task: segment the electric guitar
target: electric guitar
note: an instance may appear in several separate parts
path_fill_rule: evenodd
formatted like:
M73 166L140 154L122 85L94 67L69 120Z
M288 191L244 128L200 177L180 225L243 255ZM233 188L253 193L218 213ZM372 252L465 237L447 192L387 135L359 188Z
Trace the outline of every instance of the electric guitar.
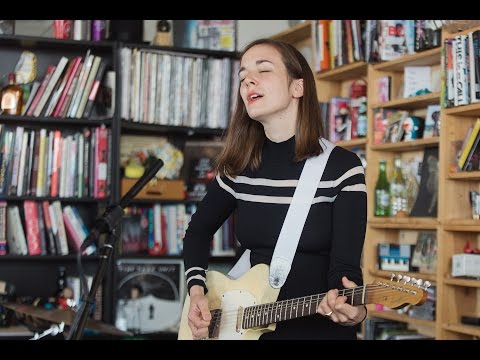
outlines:
M280 301L276 301L280 290L272 288L269 284L269 266L264 264L258 264L238 279L234 280L216 271L207 272L207 282L208 288L207 297L211 311L212 319L209 326L209 334L208 339L217 340L256 340L265 332L274 331L277 322L316 314L318 306L326 293ZM391 308L399 308L409 305L421 305L426 301L427 295L426 290L431 283L405 276L392 274L391 280L377 279L371 284L340 290L338 295L346 296L350 305L375 304L382 304ZM188 325L188 315L190 300L187 294L183 308L178 336L178 340L189 340L193 339L191 331Z

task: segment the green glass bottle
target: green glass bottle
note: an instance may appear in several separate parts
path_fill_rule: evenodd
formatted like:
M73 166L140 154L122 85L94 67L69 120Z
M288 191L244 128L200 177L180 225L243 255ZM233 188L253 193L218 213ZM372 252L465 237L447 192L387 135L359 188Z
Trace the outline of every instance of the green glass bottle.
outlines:
M379 173L377 181L375 188L375 216L379 216L386 217L390 216L390 185L388 181L386 172L387 170L387 164L386 160L381 160L379 163Z

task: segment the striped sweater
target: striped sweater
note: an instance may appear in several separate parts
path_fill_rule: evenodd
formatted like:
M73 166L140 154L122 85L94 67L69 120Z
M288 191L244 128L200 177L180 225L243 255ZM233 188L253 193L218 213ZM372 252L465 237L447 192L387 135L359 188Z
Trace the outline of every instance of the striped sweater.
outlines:
M267 139L262 151L262 164L256 172L246 170L235 178L217 176L209 186L207 194L192 217L184 239L184 258L188 290L194 285L205 285L205 276L208 265L210 242L215 232L234 211L235 219L235 234L242 247L251 250L251 264L270 263L278 236L305 162L294 162L295 137L283 142L275 143ZM366 192L364 170L357 155L336 145L330 156L309 211L288 278L281 289L278 300L282 300L326 292L332 288L342 288L341 277L346 276L358 285L363 284L360 262L366 227ZM286 321L278 324L275 333L262 334L262 338L296 338L352 338L356 335L353 328L340 326L319 316L314 316Z

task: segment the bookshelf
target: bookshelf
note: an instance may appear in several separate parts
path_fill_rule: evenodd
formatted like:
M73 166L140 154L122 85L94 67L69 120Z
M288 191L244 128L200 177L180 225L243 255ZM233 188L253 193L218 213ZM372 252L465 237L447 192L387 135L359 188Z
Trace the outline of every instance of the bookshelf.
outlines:
M473 124L480 115L480 107L477 102L472 104L443 108L441 112L442 126L440 144L440 158L441 162L439 184L439 216L441 224L439 231L439 245L438 270L437 277L439 282L437 332L437 337L441 339L478 339L480 333L478 327L469 326L461 323L461 316L466 315L480 316L480 281L466 278L456 278L451 276L451 259L453 254L462 253L465 245L468 241L473 248L480 246L480 228L478 220L472 220L468 191L479 191L479 171L452 172L451 165L455 158L456 152L455 142L465 139L466 129ZM480 29L477 23L476 27L459 32L449 32L448 28L443 30L442 40L460 35L467 35L471 32Z
M403 88L403 71L406 66L430 66L433 71L439 71L440 61L440 49L431 49L402 57L398 59L370 65L368 72L368 83L371 85L368 90L368 132L369 141L366 154L369 165L366 177L368 200L368 218L363 257L364 275L367 283L380 273L387 277L390 272L379 270L377 248L379 243L414 244L414 236L410 235L422 231L432 231L437 233L437 241L441 241L439 235L440 217L374 217L375 199L375 188L378 175L378 165L380 160L387 160L388 179L392 178L394 158L398 156L402 158L413 152L420 152L428 148L438 148L440 141L438 137L408 141L374 144L374 132L375 126L374 115L378 108L407 110L410 114L424 117L427 106L440 103L440 91L408 98L403 98L401 92ZM410 327L426 335L438 338L436 331L436 321L432 321L413 318L405 314L400 314L394 311L377 311L374 306L369 305L369 317L378 317L408 323ZM375 86L377 79L389 75L391 79L391 100L381 103L377 102L377 96ZM437 317L439 292L438 274L415 273L407 273L413 277L429 281L437 286Z
M442 88L431 93L405 99L402 95L404 70L406 66L430 66L436 77L442 79L441 59L444 49L440 47L423 51L394 60L370 64L356 62L316 74L319 101L327 101L334 96L346 96L352 79L362 77L368 81L368 138L340 142L336 145L351 149L359 146L365 148L368 165L366 175L368 202L368 218L363 257L364 282L368 283L378 277L389 277L391 272L379 270L377 256L377 246L379 242L400 243L407 240L400 235L405 232L434 231L437 236L437 269L436 273L406 272L408 276L430 281L436 288L436 317L434 321L418 319L392 311L379 311L369 304L369 317L378 317L406 323L423 334L440 339L479 339L479 328L462 324L461 315L479 316L480 280L450 277L452 254L461 253L468 240L472 248L480 246L480 223L472 219L468 191L479 191L480 171L450 172L451 163L456 156L454 143L464 139L466 131L480 115L480 104L477 103L441 109L441 131L438 137L394 143L374 144L374 109L383 108L407 110L415 115L424 116L427 105L441 104ZM378 174L378 161L386 159L390 179L395 156L421 151L434 147L439 149L438 192L438 209L436 217L383 218L374 216L374 190ZM377 79L387 75L391 77L391 100L379 104L374 84ZM293 28L273 37L298 45L299 37L288 34L300 30ZM301 44L308 43L307 34L304 30ZM467 34L480 28L476 27L456 34ZM454 35L443 29L442 38Z
M68 41L29 36L15 36L1 35L0 40L0 50L2 61L0 68L0 73L3 75L14 70L15 65L24 50L31 51L37 56L37 72L35 80L42 81L49 64L57 65L62 56L72 59L78 56L84 57L89 48L92 53L102 58L106 65L106 70L116 70L115 44L110 42ZM15 293L16 297L47 298L55 295L57 288L57 280L59 267L65 267L69 277L77 274L76 263L76 257L70 250L69 255L62 255L52 254L50 247L46 254L35 256L15 255L9 254L0 256L0 269L2 280L15 285ZM47 133L59 129L62 137L81 132L86 128L93 130L104 125L108 131L113 132L118 125L113 118L101 117L95 110L89 118L46 117L43 110L39 117L23 116L0 115L0 123L2 127L2 139L7 129L15 131L20 127L24 127L25 131L45 129ZM51 187L47 185L41 196L36 192L31 193L24 191L20 195L6 191L1 196L8 206L18 206L21 210L25 201L33 201L37 204L44 202L52 203L59 200L62 207L69 205L76 207L86 227L92 226L96 216L100 214L107 205L113 201L113 191L109 191L105 197L95 196L90 192L77 196L68 195L60 196L51 196ZM91 276L95 273L98 256L82 256L82 262L85 273ZM111 278L111 274L107 274L102 284L104 298L111 296L108 284ZM112 184L116 181L111 170L116 165L112 162L108 165L107 173ZM105 322L110 316L110 310L102 303L102 318ZM112 138L111 147L118 147L116 139ZM39 142L36 133L33 141ZM29 134L29 139L34 135Z
M44 195L26 194L19 196L11 194L2 194L1 198L7 202L7 206L20 205L27 200L52 202L58 199L63 205L72 205L77 207L87 228L91 227L98 216L102 214L107 206L118 203L121 197L121 189L120 185L122 174L120 159L121 138L128 135L165 137L182 150L187 140L199 140L220 141L225 125L214 126L210 124L194 125L184 124L183 119L177 124L168 123L169 113L155 117L153 123L143 123L121 115L122 102L131 101L122 96L123 77L121 49L126 47L139 49L160 56L183 59L202 59L206 62L228 62L232 65L238 54L233 52L154 46L107 41L99 42L49 39L41 37L0 35L0 52L2 59L0 66L0 76L13 70L23 50L32 51L36 55L38 68L36 80L42 80L50 64L57 64L62 56L72 59L77 56L84 57L88 49L95 55L101 56L107 62L106 71L115 71L115 111L111 117L99 116L95 105L91 117L87 118L50 117L46 116L22 116L0 115L0 123L3 132L7 129L12 129L15 135L15 128L58 130L69 132L80 131L86 127L93 128L104 126L109 130L108 193L106 197L96 198L92 196L72 197L50 196L48 192ZM0 256L0 271L3 280L15 284L17 296L29 296L46 298L55 294L58 267L65 267L68 274L76 274L76 257L72 251L67 255L46 255L36 256L4 255ZM115 294L116 268L112 264L107 271L102 286L102 321L113 324L115 320ZM160 200L154 198L133 201L131 206L150 207L154 204L177 205L184 206L193 202L188 200ZM99 256L82 256L82 262L87 275L95 275ZM230 88L224 88L224 112L216 118L224 122L229 115L230 105ZM133 259L175 259L181 262L181 256L162 256L132 255ZM213 259L220 266L233 263L233 256L219 256ZM232 71L221 71L224 80L229 83ZM130 255L119 255L116 250L112 262L118 259L130 257ZM199 96L203 93L203 89L198 89ZM221 79L217 79L216 84L223 83Z

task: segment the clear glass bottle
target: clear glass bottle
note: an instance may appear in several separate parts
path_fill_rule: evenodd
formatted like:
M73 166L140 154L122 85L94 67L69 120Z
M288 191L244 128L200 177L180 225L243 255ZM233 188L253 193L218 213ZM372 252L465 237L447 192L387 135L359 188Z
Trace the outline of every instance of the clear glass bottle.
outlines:
M16 84L16 80L15 73L10 73L8 76L8 80L9 84L1 90L1 97L0 106L2 111L7 114L14 115L21 115L22 105L23 92L23 88Z
M394 161L394 167L392 180L390 186L390 216L404 216L408 215L406 189L406 181L403 175L402 168L402 162L398 156Z
M390 185L387 178L387 164L386 160L381 160L379 163L379 173L377 181L375 188L375 208L374 210L375 216L379 216L386 217L390 216Z

